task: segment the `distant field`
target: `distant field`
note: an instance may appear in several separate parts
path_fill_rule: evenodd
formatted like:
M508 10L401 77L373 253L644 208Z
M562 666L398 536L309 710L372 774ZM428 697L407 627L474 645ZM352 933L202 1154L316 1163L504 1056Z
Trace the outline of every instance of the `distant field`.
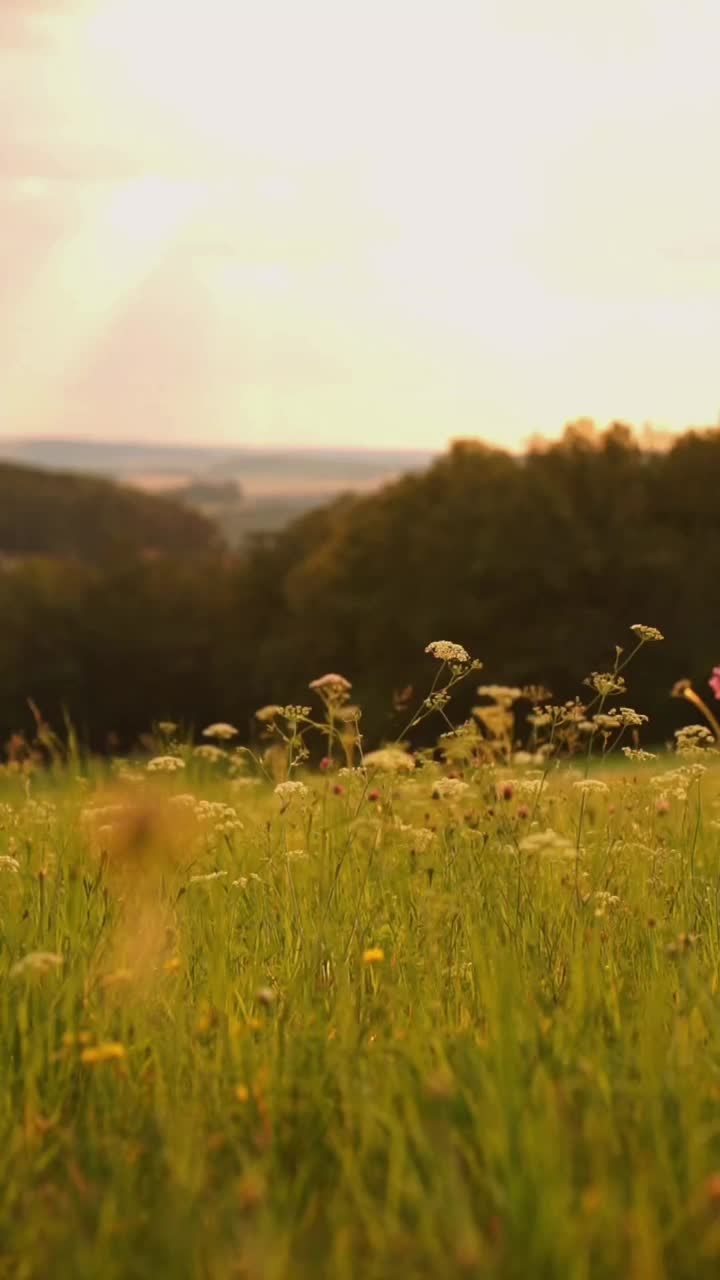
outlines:
M541 749L513 758L502 745L511 690L493 687L482 737L469 727L444 738L445 764L389 747L358 762L351 709L336 676L318 683L325 718L278 707L260 709L268 748L261 757L232 749L232 726L218 726L204 748L173 740L173 726L158 727L156 758L100 764L73 759L36 772L19 762L0 771L0 1136L7 1161L0 1203L0 1276L15 1278L235 1277L256 1280L465 1276L710 1280L720 1264L720 897L720 771L715 754L689 734L679 755L608 769L588 751L563 766ZM314 774L302 765L303 742L324 733L335 758ZM606 698L596 699L596 735L608 733Z

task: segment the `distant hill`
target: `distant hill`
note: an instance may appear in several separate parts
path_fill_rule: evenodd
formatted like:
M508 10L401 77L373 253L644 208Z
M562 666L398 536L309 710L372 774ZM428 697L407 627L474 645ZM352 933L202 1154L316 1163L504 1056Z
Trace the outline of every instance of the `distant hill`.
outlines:
M214 523L170 497L144 493L106 479L44 470L0 462L0 556L5 562L41 555L99 563L121 554L193 556L222 548L222 540Z
M426 470L435 456L425 451L382 450L274 449L103 442L68 439L0 439L0 458L41 468L111 478L150 494L172 494L180 502L212 521L232 548L243 547L260 536L277 532L303 513L348 492L369 493L404 474Z
M0 438L0 458L40 467L110 476L153 490L170 489L192 482L237 483L247 498L313 495L331 497L344 490L365 490L375 488L399 475L428 467L434 455L426 451L381 450L275 449L98 442L82 440L18 439Z

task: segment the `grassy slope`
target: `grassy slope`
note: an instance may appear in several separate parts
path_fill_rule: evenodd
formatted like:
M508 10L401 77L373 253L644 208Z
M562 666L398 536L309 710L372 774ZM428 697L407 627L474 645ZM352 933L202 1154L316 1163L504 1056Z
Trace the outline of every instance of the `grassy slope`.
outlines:
M688 1278L716 1276L720 1254L720 1069L718 869L720 778L715 767L660 814L647 770L609 775L611 793L588 797L580 858L516 852L531 819L518 816L523 790L498 805L494 780L481 773L457 803L433 800L427 772L406 783L385 775L374 801L360 780L310 780L312 804L294 800L284 814L267 786L237 788L190 763L184 772L107 790L98 776L85 785L59 773L36 783L29 801L19 778L0 779L0 854L17 858L21 870L0 869L0 1140L6 1163L0 1211L0 1276L273 1278L435 1276ZM581 799L561 772L540 800L534 822L574 838ZM244 829L214 833L220 820L168 802L179 791L232 804ZM44 977L9 972L22 956L37 950L61 953L63 966ZM122 1044L122 1059L83 1063L83 1052L108 1043ZM396 822L436 832L430 847ZM110 802L124 808L82 819L82 810ZM362 963L367 948L382 948L384 959ZM203 882L189 877L218 870L228 874Z

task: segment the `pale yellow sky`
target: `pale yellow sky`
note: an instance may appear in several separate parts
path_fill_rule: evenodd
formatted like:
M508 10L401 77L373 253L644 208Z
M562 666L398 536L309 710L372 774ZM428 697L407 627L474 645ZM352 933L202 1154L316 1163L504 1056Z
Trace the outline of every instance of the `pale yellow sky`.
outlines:
M514 447L536 430L554 434L579 415L679 427L716 422L720 400L720 0L0 0L0 436L29 434L226 443L443 447L449 437L474 434Z

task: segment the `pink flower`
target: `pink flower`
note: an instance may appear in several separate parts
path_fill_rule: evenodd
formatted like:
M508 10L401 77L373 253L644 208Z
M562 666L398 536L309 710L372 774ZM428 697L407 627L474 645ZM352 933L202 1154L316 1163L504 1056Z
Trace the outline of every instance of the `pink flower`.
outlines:
M709 681L709 684L714 694L716 699L720 700L720 666L716 666L713 671Z

